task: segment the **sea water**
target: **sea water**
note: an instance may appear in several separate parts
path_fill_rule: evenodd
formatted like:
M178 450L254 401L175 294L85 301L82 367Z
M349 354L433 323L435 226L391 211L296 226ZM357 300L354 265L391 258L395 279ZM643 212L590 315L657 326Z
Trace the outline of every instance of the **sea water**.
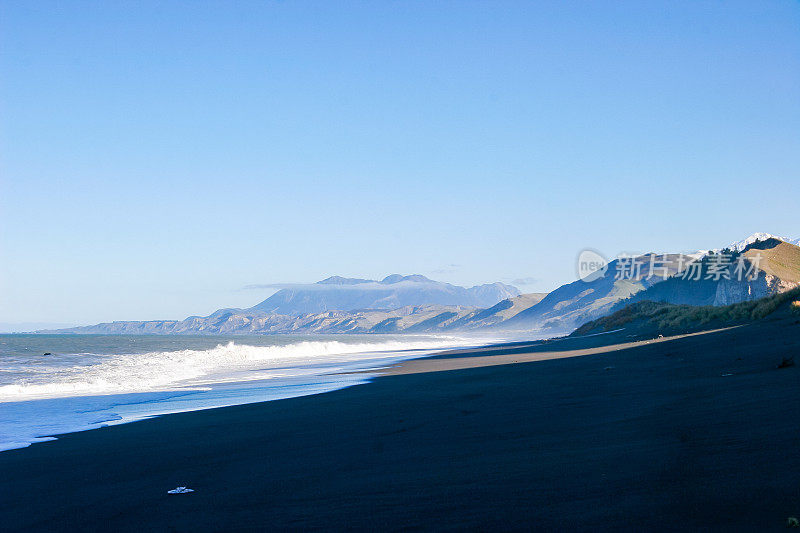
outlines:
M447 336L368 335L259 336L165 336L101 335L15 335L0 335L0 450L24 447L32 443L53 439L54 435L138 420L156 415L294 397L330 391L368 381L374 374L369 372L402 360L424 356L437 350L481 344L490 340Z

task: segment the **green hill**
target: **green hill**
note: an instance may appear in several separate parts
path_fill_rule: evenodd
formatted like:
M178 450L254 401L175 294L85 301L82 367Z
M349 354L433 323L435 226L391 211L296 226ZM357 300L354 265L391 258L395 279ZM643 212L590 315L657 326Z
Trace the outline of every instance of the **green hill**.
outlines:
M796 316L800 319L800 287L789 291L756 300L742 302L725 306L703 306L679 305L661 302L645 301L630 304L608 316L591 321L578 328L571 336L588 335L623 329L631 333L642 334L648 333L668 335L731 326L765 319L769 317L782 318L788 316Z

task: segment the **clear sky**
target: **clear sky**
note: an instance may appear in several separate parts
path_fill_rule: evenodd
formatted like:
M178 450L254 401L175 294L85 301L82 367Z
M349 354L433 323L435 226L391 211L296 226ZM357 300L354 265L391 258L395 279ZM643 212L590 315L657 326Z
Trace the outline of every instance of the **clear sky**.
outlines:
M500 1L60 2L0 1L0 321L87 323L109 320L179 318L230 306L251 306L269 295L269 290L243 289L246 285L314 281L334 274L375 279L391 273L417 273L462 285L518 280L524 292L546 291L575 278L575 255L586 246L612 255L622 251L683 251L722 246L760 230L800 238L800 3L793 1L504 2Z

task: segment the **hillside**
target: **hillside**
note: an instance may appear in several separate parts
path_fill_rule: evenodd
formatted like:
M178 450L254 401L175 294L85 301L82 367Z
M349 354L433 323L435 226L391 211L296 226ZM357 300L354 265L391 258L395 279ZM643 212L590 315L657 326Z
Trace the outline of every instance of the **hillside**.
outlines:
M521 312L539 303L543 298L547 296L547 293L528 293L504 300L489 308L485 309L478 309L454 321L449 327L454 330L471 330L495 327L503 323L512 318Z
M770 238L764 241L756 241L749 244L741 251L724 250L716 254L710 254L697 261L695 271L687 270L687 276L674 276L667 280L653 285L645 290L633 295L620 305L649 300L657 302L702 306L711 305L725 305L757 299L787 291L800 284L800 247L774 238ZM755 266L758 274L751 279L737 272L737 262L741 259L744 272ZM720 275L715 275L713 271L716 261L725 261L728 265Z
M661 281L661 277L648 277L645 269L627 279L616 279L619 260L615 260L609 263L607 271L598 277L589 281L580 280L561 286L550 293L538 303L502 323L502 328L517 329L544 328L566 332L589 320L607 314L619 302ZM666 258L666 275L671 276L677 273L678 263L674 254L668 254ZM648 264L651 258L665 258L652 253L635 258L643 264Z
M667 265L667 278L646 276L648 269L642 268L640 275L629 276L625 279L615 279L620 260L611 261L605 274L589 282L579 280L557 288L540 302L501 323L500 327L508 329L529 329L538 328L566 332L586 322L612 313L629 304L642 301L650 301L699 306L726 305L753 300L787 291L800 285L800 247L767 234L755 234L726 249L696 257L683 256L683 262L679 261L680 254L655 255L649 254L635 258L639 264L648 265L651 258ZM713 275L719 269L714 263L721 260L728 261L723 274ZM745 275L752 266L757 274L750 279ZM737 274L737 262L741 257L742 275Z
M732 326L770 318L784 318L788 316L796 316L800 321L800 287L791 290L759 299L736 303L725 306L703 306L679 305L661 302L645 301L630 304L608 316L588 322L574 331L570 336L582 336L624 329L626 334L637 335L669 335Z
M776 239L756 242L746 248L743 255L752 261L758 254L762 258L759 264L760 269L764 271L766 275L778 278L787 284L800 284L800 247L795 243L784 242Z

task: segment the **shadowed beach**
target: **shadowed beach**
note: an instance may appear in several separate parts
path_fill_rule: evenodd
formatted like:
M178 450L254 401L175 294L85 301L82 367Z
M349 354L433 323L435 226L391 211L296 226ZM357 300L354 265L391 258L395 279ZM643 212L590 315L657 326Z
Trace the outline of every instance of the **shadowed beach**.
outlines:
M368 384L314 396L165 416L134 423L61 436L58 440L0 453L0 528L5 531L58 530L172 531L294 529L356 529L673 530L783 530L787 517L800 515L800 368L777 368L783 357L800 352L800 326L786 319L689 336L634 343L609 335L447 353L434 358L405 362ZM167 491L183 484L196 492L168 496Z

